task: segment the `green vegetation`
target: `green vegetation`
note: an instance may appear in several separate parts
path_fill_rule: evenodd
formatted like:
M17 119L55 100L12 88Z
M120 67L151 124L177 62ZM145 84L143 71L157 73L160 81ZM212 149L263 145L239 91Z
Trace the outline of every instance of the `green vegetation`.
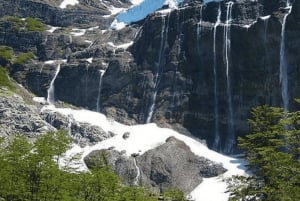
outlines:
M16 16L4 16L4 17L0 19L3 21L7 21L12 23L13 29L14 30L18 32L23 30L24 31L33 31L40 32L45 30L45 26L42 22L37 19L29 17L24 20Z
M8 74L6 69L1 66L0 67L0 86L2 86L6 87L11 90L15 89L14 88L14 86L10 79L9 80Z
M27 31L34 31L41 32L45 30L45 25L40 21L34 18L28 17L27 19L26 17L25 23L26 21L26 26L25 26Z
M34 54L32 52L20 53L15 57L14 56L13 48L12 48L8 46L0 46L0 62L2 58L3 61L4 59L4 63L7 62L12 62L13 64L17 64L21 65L26 63L29 60L33 58L34 58Z
M0 46L0 59L3 59L8 61L12 59L13 57L13 49L11 47L5 46Z
M179 190L175 188L171 188L167 189L164 193L165 200L178 201L185 201L185 197L182 191Z
M1 19L4 21L7 21L12 23L13 25L13 29L16 31L20 31L21 29L22 26L23 28L24 21L22 21L22 19L18 17L14 16L5 16Z
M88 172L78 172L74 169L68 168L59 168L58 162L62 155L68 148L70 143L70 139L64 130L57 132L50 132L41 136L33 144L29 143L26 138L18 134L4 149L4 145L0 146L0 200L7 201L133 201L157 201L158 195L154 194L143 188L137 187L130 187L120 184L119 179L105 163L105 158L102 164L95 166ZM176 197L179 195L176 190ZM178 200L173 198L168 200Z
M18 64L20 65L25 64L28 60L33 58L34 56L35 55L31 52L26 52L28 53L20 53L15 59L14 64Z
M251 131L245 138L239 138L239 146L244 152L244 157L249 163L248 168L254 175L247 177L239 176L235 176L228 181L229 185L228 189L231 193L230 201L235 201L239 200L246 201L258 200L269 201L291 201L300 200L300 111L292 112L284 112L281 108L265 106L260 106L252 109L252 118L249 120Z

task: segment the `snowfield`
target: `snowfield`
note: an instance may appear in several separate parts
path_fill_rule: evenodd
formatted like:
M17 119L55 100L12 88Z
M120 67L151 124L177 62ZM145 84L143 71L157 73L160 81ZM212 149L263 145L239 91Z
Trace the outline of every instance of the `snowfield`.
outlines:
M147 16L152 13L160 9L165 5L167 5L171 10L176 9L177 9L178 4L183 2L183 0L133 0L130 2L134 5L129 8L119 13L111 25L111 29L113 29L118 30L123 28L128 24L142 20ZM206 4L213 1L214 1L218 2L222 0L203 0L203 3Z
M197 187L190 194L195 201L227 201L229 196L226 192L226 184L223 179L235 175L245 175L245 162L241 160L220 154L207 148L205 145L195 139L181 134L171 129L158 127L157 125L153 123L130 126L124 125L108 118L103 114L86 110L75 110L67 108L57 108L52 105L47 105L42 108L42 112L57 112L68 117L73 119L79 123L89 123L93 125L101 127L105 132L114 132L115 136L106 140L102 141L95 145L91 146L81 147L75 143L66 153L64 157L60 161L60 165L63 166L68 165L81 171L87 171L87 168L84 163L83 158L89 154L92 150L107 149L113 147L118 151L126 151L125 155L130 156L134 153L142 154L151 149L163 144L168 137L173 136L180 140L184 141L197 156L202 156L218 163L221 163L228 171L218 177L208 178L204 179L202 183ZM69 159L81 153L80 159L69 164ZM122 137L125 132L129 132L130 134L126 140ZM35 98L34 101L42 101L42 98Z
M60 5L59 7L62 9L63 9L67 8L68 5L72 5L73 6L80 3L79 2L78 0L64 0Z

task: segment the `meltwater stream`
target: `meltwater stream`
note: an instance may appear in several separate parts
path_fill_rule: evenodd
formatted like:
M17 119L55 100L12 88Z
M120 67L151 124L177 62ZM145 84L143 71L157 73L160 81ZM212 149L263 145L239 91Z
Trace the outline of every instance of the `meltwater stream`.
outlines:
M105 74L105 70L99 70L99 81L98 94L97 98L96 111L99 112L100 112L100 103L101 93L102 85L103 75Z
M230 76L230 67L229 62L231 41L230 38L230 30L232 18L232 8L234 3L230 1L225 5L227 5L226 18L226 22L224 28L224 53L226 69L226 77L227 89L228 109L228 120L229 118L228 125L228 135L225 150L227 153L231 153L234 143L235 139L234 126L233 113L232 100Z
M281 33L280 52L280 75L281 93L283 105L283 109L288 111L289 107L289 103L288 88L288 83L287 66L285 52L285 32L286 22L287 18L291 12L292 8L292 5L289 0L287 0L286 4L286 8L285 8L287 13L285 13L283 18L282 25Z
M213 61L214 79L214 107L215 125L215 135L213 147L216 149L220 148L218 147L220 142L219 129L219 110L218 99L218 95L217 78L218 80L216 61L216 38L217 28L219 25L221 21L221 12L220 3L219 3L217 19L213 30Z
M140 173L140 169L137 164L135 156L133 159L135 168L136 168L137 174L134 180L134 185L136 185L137 186L139 181Z
M146 122L146 123L150 123L152 118L155 107L156 97L157 97L158 87L162 74L163 67L162 60L164 55L165 44L167 41L168 27L168 23L166 23L166 17L169 21L169 14L167 15L162 15L162 24L161 35L160 48L158 58L157 70L155 75L154 82L154 91L152 96L151 103L149 110L148 115Z
M202 18L203 12L203 5L201 5L200 8L200 15L199 19L200 17L197 27L197 42L199 42L201 31Z
M53 105L55 101L54 92L55 88L54 83L56 79L58 74L59 74L60 70L60 64L61 66L60 62L57 66L56 72L53 78L50 83L50 85L47 91L47 103Z

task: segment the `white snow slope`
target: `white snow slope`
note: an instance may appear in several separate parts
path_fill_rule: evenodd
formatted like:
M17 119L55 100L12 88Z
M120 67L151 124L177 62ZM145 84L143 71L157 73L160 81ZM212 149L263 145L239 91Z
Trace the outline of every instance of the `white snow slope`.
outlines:
M91 151L113 147L119 151L125 150L128 157L133 153L138 153L142 154L147 151L163 144L168 137L173 136L185 142L196 155L205 157L211 160L222 164L228 171L218 177L204 179L204 181L195 189L191 193L192 198L196 201L227 201L230 194L226 193L226 184L223 179L232 175L241 175L245 174L245 164L243 161L223 155L209 149L200 142L187 136L181 134L173 130L165 128L161 128L152 123L150 124L127 126L107 118L102 114L86 110L75 110L64 108L56 108L52 105L48 105L43 107L42 112L46 110L53 112L57 112L75 120L76 122L80 123L84 122L101 127L106 132L110 131L116 134L115 136L99 143L93 146L87 146L82 148L75 144L68 150L64 158L60 161L60 165L63 166L68 163L69 159L78 154L82 154L80 160L70 165L82 171L88 170L83 161L83 158L88 155ZM126 140L122 137L125 132L129 132L130 136Z
M123 28L128 24L144 19L147 15L156 11L161 8L165 5L167 5L172 9L176 9L178 5L178 4L183 2L183 0L133 0L131 1L133 5L133 6L124 11L119 13L111 25L111 28L114 29L118 30ZM214 1L222 1L220 0L204 0L203 3L205 4Z
M120 29L124 27L127 24L138 21L143 19L148 15L163 7L163 5L169 5L169 7L175 8L178 4L182 2L184 0L142 0L144 1L137 2L131 1L134 3L138 3L140 4L135 4L124 12L119 13L114 21L111 26L111 28L116 29Z

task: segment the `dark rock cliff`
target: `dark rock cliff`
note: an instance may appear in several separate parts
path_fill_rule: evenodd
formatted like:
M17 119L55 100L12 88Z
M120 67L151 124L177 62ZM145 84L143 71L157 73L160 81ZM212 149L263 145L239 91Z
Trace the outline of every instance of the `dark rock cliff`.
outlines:
M102 15L111 14L104 8L98 8L87 6L82 6L81 8L65 9L61 9L57 7L59 5L58 2L54 1L26 0L7 0L0 2L0 15L1 17L6 15L24 17L33 17L41 19L44 22L53 26L79 26L83 25L86 26L90 26L103 25L103 27L108 27L110 22L106 19L103 19Z
M285 1L254 1L238 0L233 3L231 12L232 20L227 20L230 2L226 1L219 3L213 2L203 5L198 1L185 1L181 8L168 14L153 13L142 22L120 31L96 32L90 35L94 40L92 46L82 43L83 39L70 40L69 35L62 31L51 34L40 34L35 37L35 44L29 48L34 50L40 61L33 62L21 67L15 66L11 73L18 81L38 95L47 96L47 89L56 69L55 65L45 65L42 72L43 60L65 58L65 53L68 48L72 51L71 62L63 64L55 82L55 95L57 99L95 110L100 103L100 111L118 120L129 124L134 123L156 122L162 125L170 124L180 128L185 128L193 135L206 140L209 146L229 153L233 150L236 136L245 134L248 130L247 118L251 107L263 104L283 106L280 76L280 51L282 47L282 24L286 12ZM285 31L284 49L288 80L288 103L291 110L297 107L292 101L300 95L299 79L300 23L300 1L293 1L292 13L287 16ZM65 26L72 23L80 23L71 16L67 23L63 20L54 20L50 17L43 18L36 13L28 13L54 25ZM134 39L134 43L129 49L109 46L106 42L113 42L117 45L128 42ZM78 18L84 18L85 14L71 10L62 11L48 5L47 9L54 9L53 13L62 12L62 16L69 12L75 12ZM13 38L4 40L0 33L1 44L13 44ZM100 70L105 70L102 82L101 90L99 90ZM215 29L219 5L221 10L220 23ZM93 10L90 22L82 22L90 25L95 25ZM93 56L93 63L89 63L85 59ZM25 34L17 37L25 39L31 38ZM112 19L108 19L102 27L106 26ZM34 12L43 13L41 8ZM57 46L60 51L54 51ZM17 5L22 3L18 0Z

